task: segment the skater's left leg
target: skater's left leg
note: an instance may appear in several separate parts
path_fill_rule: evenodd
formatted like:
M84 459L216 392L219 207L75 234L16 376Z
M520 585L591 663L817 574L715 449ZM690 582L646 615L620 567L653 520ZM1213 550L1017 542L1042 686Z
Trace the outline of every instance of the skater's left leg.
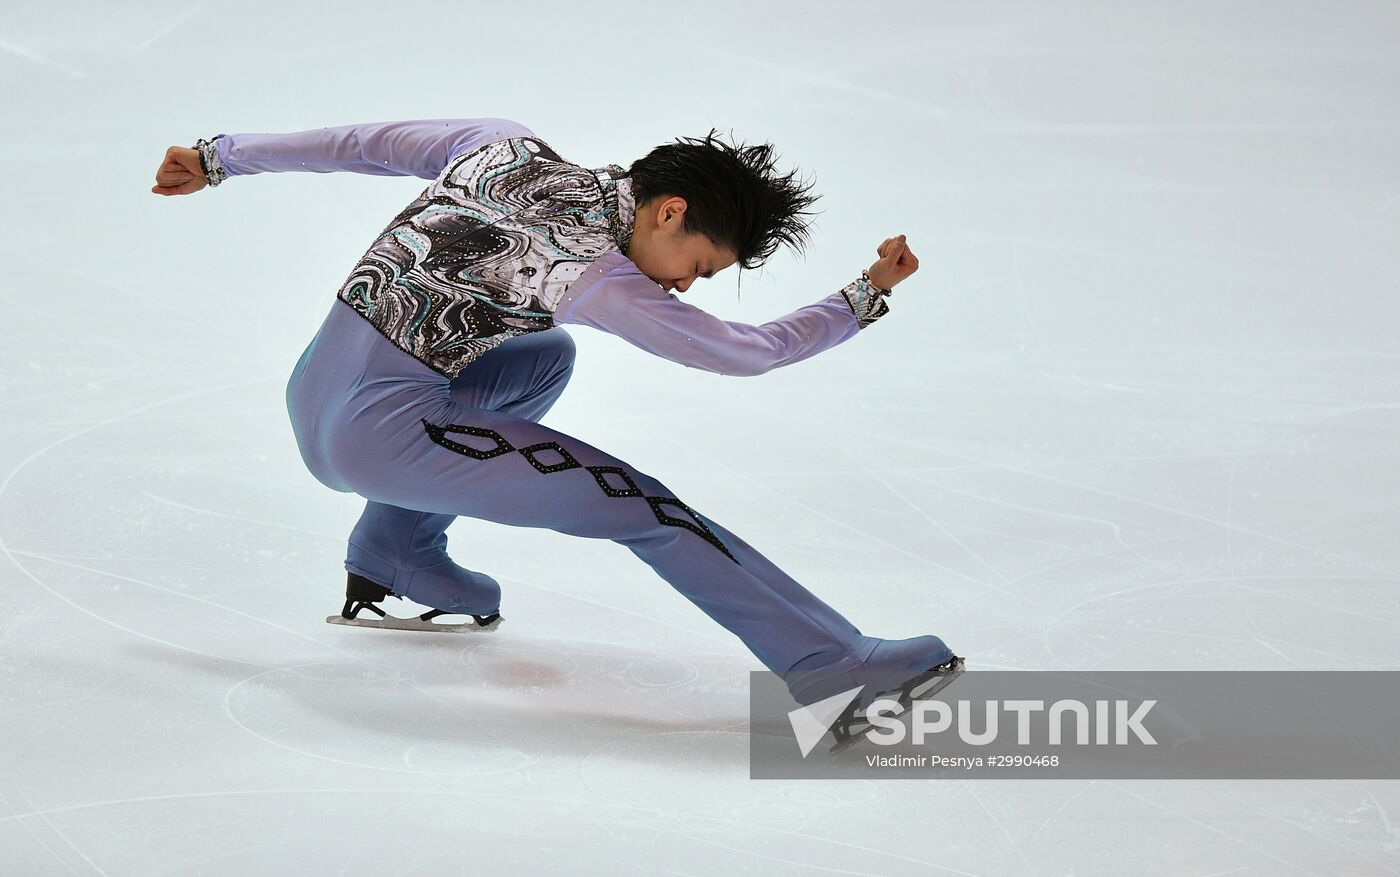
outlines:
M495 614L499 611L500 585L489 575L460 566L448 554L446 529L457 516L416 511L370 500L350 537L345 568L419 604L447 612L480 615ZM572 372L576 345L563 328L555 329L519 336L483 355L451 381L450 392L455 403L504 412L537 423L561 396Z

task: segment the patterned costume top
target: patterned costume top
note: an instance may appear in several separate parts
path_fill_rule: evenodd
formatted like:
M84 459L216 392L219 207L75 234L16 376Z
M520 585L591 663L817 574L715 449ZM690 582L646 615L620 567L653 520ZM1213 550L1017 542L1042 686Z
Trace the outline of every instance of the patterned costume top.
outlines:
M724 321L684 303L645 275L626 256L635 214L630 178L617 164L591 170L566 161L527 128L508 120L490 118L361 124L286 134L221 134L199 145L212 182L251 173L297 170L323 172L343 170L382 175L415 175L432 182L381 231L339 290L337 295L399 348L450 379L485 352L515 336L568 322L593 326L684 365L725 374L755 374L801 360L847 339L888 311L882 294L862 276L823 300L761 326Z
M587 267L629 235L633 216L629 181L619 166L590 171L566 162L541 140L520 137L493 142L455 159L418 197L393 219L361 259L338 294L400 348L447 376L453 376L479 355L516 335L553 327L553 312L569 287Z

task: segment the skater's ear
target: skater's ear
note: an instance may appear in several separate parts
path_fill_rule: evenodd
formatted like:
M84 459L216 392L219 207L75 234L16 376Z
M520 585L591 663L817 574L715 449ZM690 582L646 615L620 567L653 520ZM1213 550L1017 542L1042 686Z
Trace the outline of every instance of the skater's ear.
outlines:
M657 198L652 204L646 205L647 213L657 231L663 235L670 236L681 234L683 231L688 203L683 197L671 195Z

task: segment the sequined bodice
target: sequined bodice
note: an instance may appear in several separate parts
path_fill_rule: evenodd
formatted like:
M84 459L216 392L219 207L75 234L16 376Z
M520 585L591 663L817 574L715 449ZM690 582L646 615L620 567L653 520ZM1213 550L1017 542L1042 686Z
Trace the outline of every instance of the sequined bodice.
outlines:
M422 193L387 225L356 265L338 294L399 348L450 378L477 357L516 335L553 327L552 313L571 283L600 256L620 248L625 255L630 239L634 208L629 179L617 164L591 170L567 162L537 138L520 137L495 142L453 159Z

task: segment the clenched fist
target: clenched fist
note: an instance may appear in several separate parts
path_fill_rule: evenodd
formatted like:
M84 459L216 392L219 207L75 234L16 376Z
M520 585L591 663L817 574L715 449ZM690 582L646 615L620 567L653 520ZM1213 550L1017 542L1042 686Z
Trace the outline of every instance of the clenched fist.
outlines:
M209 185L201 164L198 151L192 148L173 146L168 148L163 162L156 172L156 183L151 190L154 194L167 195L176 195L191 194Z
M919 262L907 245L904 234L887 239L876 249L880 259L870 267L868 274L871 283L879 287L890 289L913 274L919 268Z

